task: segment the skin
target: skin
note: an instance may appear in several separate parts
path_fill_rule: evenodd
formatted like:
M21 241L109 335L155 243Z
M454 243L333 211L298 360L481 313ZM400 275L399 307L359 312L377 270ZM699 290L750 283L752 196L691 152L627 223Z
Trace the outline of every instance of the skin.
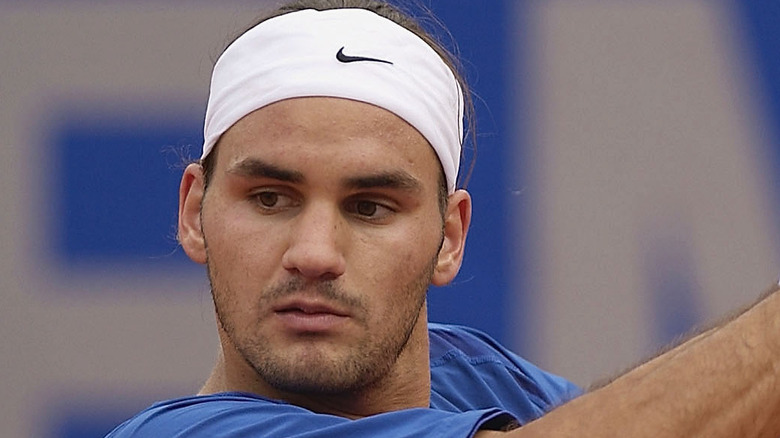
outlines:
M180 188L179 237L184 250L195 262L207 264L217 313L221 349L216 365L201 393L245 391L283 400L317 411L355 418L402 408L429 406L430 385L425 297L428 285L447 285L460 269L471 210L470 196L462 189L450 195L443 214L437 201L442 169L432 148L414 128L385 109L350 100L318 97L290 99L257 110L239 121L221 137L213 176L206 191L201 166L193 163L185 170Z

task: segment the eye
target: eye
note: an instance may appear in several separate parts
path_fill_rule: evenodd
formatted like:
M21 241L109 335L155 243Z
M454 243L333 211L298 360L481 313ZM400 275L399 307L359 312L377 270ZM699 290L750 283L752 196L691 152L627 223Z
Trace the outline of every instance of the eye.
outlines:
M279 199L279 194L274 192L262 192L255 195L255 199L264 207L274 207L278 203Z
M358 200L353 200L347 204L346 209L348 212L363 220L376 222L388 219L395 211L393 208L384 203L365 199L356 199Z
M294 206L295 202L294 198L287 194L274 190L265 189L252 193L250 196L251 201L261 209L267 211L273 211L282 210Z
M355 207L356 213L362 216L374 216L376 213L379 206L376 203L368 201L358 201Z

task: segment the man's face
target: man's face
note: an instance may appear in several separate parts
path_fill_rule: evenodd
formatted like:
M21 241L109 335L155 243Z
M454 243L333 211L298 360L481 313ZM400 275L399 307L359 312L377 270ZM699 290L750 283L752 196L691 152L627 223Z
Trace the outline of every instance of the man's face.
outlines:
M222 135L213 174L201 204L202 251L183 241L188 254L207 263L226 357L240 357L266 385L284 392L333 394L357 390L407 366L404 351L411 349L427 352L425 297L429 283L447 283L458 269L441 269L440 248L446 232L438 201L441 171L436 155L423 137L411 126L388 111L367 104L336 98L298 98L275 103L248 115Z

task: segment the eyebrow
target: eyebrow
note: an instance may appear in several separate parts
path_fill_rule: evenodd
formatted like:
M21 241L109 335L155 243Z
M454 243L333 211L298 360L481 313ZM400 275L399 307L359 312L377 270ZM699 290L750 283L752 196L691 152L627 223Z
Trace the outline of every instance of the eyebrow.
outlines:
M407 191L419 191L423 187L419 180L408 173L400 170L370 175L352 177L345 179L345 186L352 189L387 188L399 189Z
M353 189L388 188L408 191L418 191L422 189L422 183L410 174L402 170L382 172L383 173L362 175L346 178L343 183L346 188ZM286 169L266 162L256 158L246 158L231 165L226 172L230 174L250 178L268 178L291 183L303 183L307 180L302 173L297 171Z
M227 173L243 177L258 178L268 178L293 183L301 183L306 180L301 172L285 169L265 162L256 158L248 158L232 164L227 170Z

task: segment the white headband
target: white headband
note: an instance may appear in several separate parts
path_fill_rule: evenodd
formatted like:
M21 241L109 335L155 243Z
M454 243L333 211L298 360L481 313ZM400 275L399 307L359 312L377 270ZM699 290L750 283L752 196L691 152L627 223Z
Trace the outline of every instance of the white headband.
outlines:
M306 10L285 14L268 20L249 30L229 46L216 63L212 76L209 100L205 119L203 157L207 156L222 134L240 119L253 111L275 102L295 97L322 96L345 98L376 105L399 116L421 133L435 150L443 168L449 193L454 191L458 172L463 131L463 98L461 89L451 70L429 45L413 33L392 21L364 9L335 9L323 11Z

